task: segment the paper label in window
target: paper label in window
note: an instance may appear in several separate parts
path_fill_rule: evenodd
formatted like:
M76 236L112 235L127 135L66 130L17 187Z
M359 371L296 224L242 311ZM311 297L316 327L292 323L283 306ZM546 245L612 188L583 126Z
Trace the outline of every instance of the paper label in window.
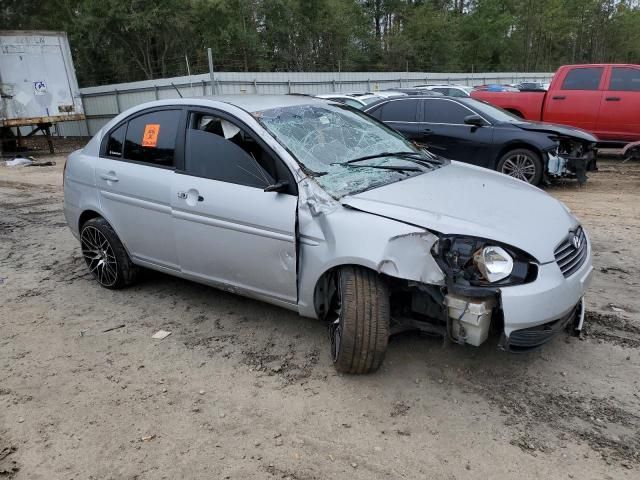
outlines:
M144 130L142 142L142 146L147 147L156 147L157 145L158 137L160 129L160 124L146 124Z

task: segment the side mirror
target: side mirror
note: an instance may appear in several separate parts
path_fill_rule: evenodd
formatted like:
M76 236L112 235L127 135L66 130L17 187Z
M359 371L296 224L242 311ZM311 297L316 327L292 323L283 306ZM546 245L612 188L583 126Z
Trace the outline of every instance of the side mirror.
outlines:
M465 124L474 126L479 127L485 126L486 124L485 120L483 118L476 114L471 114L473 115L469 115L464 118L464 122Z
M275 192L280 193L284 192L288 189L289 185L289 181L279 181L275 183L264 188L264 192Z

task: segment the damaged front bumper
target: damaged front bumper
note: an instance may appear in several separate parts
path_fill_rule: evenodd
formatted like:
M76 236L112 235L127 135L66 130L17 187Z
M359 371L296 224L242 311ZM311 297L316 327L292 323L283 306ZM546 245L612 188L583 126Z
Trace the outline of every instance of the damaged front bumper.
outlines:
M536 265L537 271L534 279L523 283L492 287L469 287L451 283L451 275L447 277L447 292L442 303L446 308L447 336L456 343L478 346L486 340L491 330L499 332L501 337L500 347L509 351L518 352L529 350L543 345L572 322L575 329L580 329L584 311L582 299L591 279L593 271L590 242L587 240L583 263L577 268L563 272L556 261Z
M580 299L580 301L572 308L570 312L562 316L555 320L536 326L513 331L509 337L503 335L500 343L500 347L506 350L517 353L524 352L540 347L549 341L559 333L570 327L575 333L579 333L582 329L585 312L584 299Z
M500 304L504 319L504 346L513 345L512 336L518 343L522 343L524 338L538 327L544 326L543 330L551 330L555 331L554 327L558 322L566 324L578 305L591 280L593 269L591 261L591 254L589 250L587 258L583 265L569 277L565 278L556 263L550 263L540 266L538 277L533 283L502 288L500 294ZM531 347L537 346L533 341Z
M556 264L552 263L540 266L538 278L532 283L515 286L503 287L496 295L482 298L468 297L455 294L447 294L444 299L448 315L448 336L457 343L478 346L487 339L492 324L501 318L503 327L499 347L514 352L522 352L540 347L571 325L576 330L581 330L584 313L583 295L590 282L593 270L590 258L570 278L565 278Z
M547 158L546 175L552 178L575 177L579 184L584 184L587 179L587 172L597 170L596 163L596 157L597 151L594 144L587 144L565 139L559 141L558 146L551 150L545 152Z

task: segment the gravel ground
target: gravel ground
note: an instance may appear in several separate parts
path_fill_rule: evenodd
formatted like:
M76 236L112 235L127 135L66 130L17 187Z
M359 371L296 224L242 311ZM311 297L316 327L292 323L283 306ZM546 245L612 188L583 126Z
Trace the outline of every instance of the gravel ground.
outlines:
M480 479L536 478L547 479L638 479L640 473L640 165L605 160L584 189L569 181L549 188L549 192L566 203L589 229L593 243L596 274L588 295L588 316L584 339L559 337L541 350L520 356L498 352L493 341L478 348L447 345L435 338L409 334L392 338L383 368L374 375L358 377L336 374L329 361L327 329L321 322L297 317L291 312L151 271L133 288L114 292L103 289L90 279L77 243L65 225L62 210L61 170L65 157L41 157L58 162L52 167L0 169L0 479L143 479L210 478L263 479L389 478ZM150 338L160 328L173 333L162 341Z

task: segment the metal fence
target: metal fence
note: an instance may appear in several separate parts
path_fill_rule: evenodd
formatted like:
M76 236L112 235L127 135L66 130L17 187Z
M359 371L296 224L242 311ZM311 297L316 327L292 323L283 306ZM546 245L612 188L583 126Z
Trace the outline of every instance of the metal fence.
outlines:
M389 88L410 87L418 84L453 83L471 86L489 83L516 83L522 81L548 82L554 74L548 73L524 73L502 72L463 74L459 73L389 72L244 72L218 72L214 74L204 74L84 88L80 89L86 120L60 123L56 129L58 136L92 136L113 117L129 108L148 101L178 97L177 89L185 97L193 97L220 94L283 94L292 93L315 94L334 92L363 91L375 91Z

